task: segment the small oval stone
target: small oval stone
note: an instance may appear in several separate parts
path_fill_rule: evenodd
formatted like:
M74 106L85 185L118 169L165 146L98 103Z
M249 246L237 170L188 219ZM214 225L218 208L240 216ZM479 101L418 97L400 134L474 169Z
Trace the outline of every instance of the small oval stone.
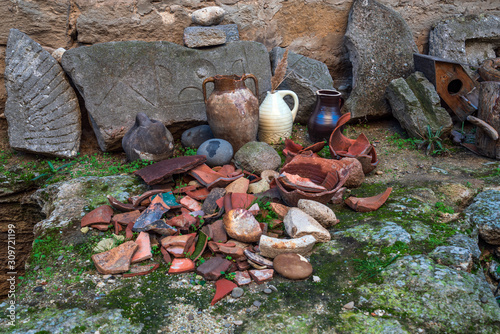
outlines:
M311 275L313 271L313 267L312 266L307 259L299 254L293 253L284 253L286 254L281 254L275 257L273 262L274 268L279 274L286 278L294 280L298 280L305 279Z
M181 138L181 142L184 147L196 149L207 140L214 139L214 136L211 129L209 125L201 125L189 129L183 132Z
M217 6L210 6L194 11L191 17L193 23L200 25L207 26L216 25L220 23L223 19L226 11L222 8Z
M237 287L232 290L231 295L234 298L239 298L243 296L244 292L245 291L241 288Z
M211 167L220 166L230 163L233 156L233 150L232 146L228 141L221 139L210 139L201 144L197 151L197 155L204 155L207 157L206 164Z

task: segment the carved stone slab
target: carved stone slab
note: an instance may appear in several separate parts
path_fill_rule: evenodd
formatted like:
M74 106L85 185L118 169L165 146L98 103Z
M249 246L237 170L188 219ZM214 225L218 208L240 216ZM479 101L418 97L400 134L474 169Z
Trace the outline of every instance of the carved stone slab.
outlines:
M102 150L108 151L120 148L122 136L134 125L135 115L139 112L144 112L149 118L162 121L172 133L176 133L179 127L189 128L193 123L206 121L205 105L202 90L203 79L219 74L229 75L251 73L258 78L261 98L270 88L271 71L268 53L264 45L256 42L240 41L227 44L223 46L200 50L187 48L173 43L163 42L123 41L98 44L87 47L81 47L65 52L62 59L62 66L69 75L84 98L95 134ZM253 82L245 82L250 89L254 91ZM207 95L211 93L212 86L208 85Z
M355 0L350 11L345 39L345 44L349 52L349 58L353 67L353 88L344 108L351 113L352 119L376 118L390 115L390 108L384 96L387 87L392 80L401 77L406 77L413 72L413 53L418 52L410 29L400 14L374 0Z
M79 149L81 129L80 111L76 95L69 83L59 63L45 50L37 43L23 33L16 29L11 29L7 45L6 56L5 83L8 96L5 108L5 113L8 123L9 142L11 147L18 150L58 157L75 157Z

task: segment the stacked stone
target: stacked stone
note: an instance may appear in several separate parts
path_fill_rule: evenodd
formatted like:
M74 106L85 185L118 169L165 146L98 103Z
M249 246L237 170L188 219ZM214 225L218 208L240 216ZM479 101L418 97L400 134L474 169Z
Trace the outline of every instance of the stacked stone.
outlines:
M220 25L226 12L221 7L211 6L196 11L192 13L192 22L198 26L194 26L185 28L183 38L185 46L192 48L215 46L220 45L239 40L239 34L237 24Z

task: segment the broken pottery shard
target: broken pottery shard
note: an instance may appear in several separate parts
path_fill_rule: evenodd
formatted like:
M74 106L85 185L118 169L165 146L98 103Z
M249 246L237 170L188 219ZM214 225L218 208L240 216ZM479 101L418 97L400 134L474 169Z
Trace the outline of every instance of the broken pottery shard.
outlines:
M150 224L155 221L159 220L163 214L169 210L169 208L163 201L161 196L157 196L151 203L147 209L143 211L141 215L137 219L133 226L133 232L140 232L145 230L146 226Z
M225 189L223 188L212 188L212 189L210 193L204 202L203 201L202 210L207 214L212 214L216 212L218 208L216 201L221 198L223 198L226 193Z
M220 173L215 171L205 164L203 164L191 170L189 173L192 176L198 181L205 186L210 190L215 187L224 187L236 180L244 176L243 172L233 176L226 176Z
M335 213L327 206L318 202L304 199L298 200L298 208L313 218L323 226L323 227L327 228L332 226L338 223Z
M262 234L262 231L257 221L254 217L249 211L242 209L235 209L226 213L223 219L225 229L227 233L230 237L243 242L257 242Z
M136 210L142 210L145 208L140 206L135 206L132 204L127 203L127 204L121 202L116 199L110 195L107 196L108 201L112 207L120 211L124 212L128 212Z
M374 0L355 0L350 10L347 28L345 35L345 42L353 68L353 89L344 107L351 113L354 119L381 117L390 114L390 109L384 95L387 87L391 80L401 77L406 77L413 72L413 53L418 52L412 32L400 14Z
M191 272L195 270L195 264L192 260L185 258L174 258L168 272L170 274L175 274L180 273Z
M162 239L161 242L162 247L166 248L176 246L181 247L183 248L183 252L185 252L190 248L194 241L196 234L192 233L180 236L169 236Z
M216 242L223 243L227 242L227 234L225 229L224 226L223 220L218 220L207 226L212 240Z
M244 255L250 260L253 262L263 266L265 266L268 268L273 268L273 262L261 256L246 249L244 251Z
M127 212L120 214L114 215L111 220L112 222L116 222L122 225L123 225L127 226L129 223L134 222L134 223L141 214L140 210L136 210L134 211Z
M131 266L129 272L124 274L123 275L124 278L146 275L150 273L159 268L160 265L157 262L156 264L144 265L135 265Z
M239 286L250 284L252 281L250 275L247 270L243 270L245 271L238 271L235 273L235 277L234 280L237 284Z
M231 208L234 209L240 208L243 209L248 209L252 203L253 203L256 198L256 197L250 194L240 193L233 193L229 194L226 194L226 196L230 197L231 204Z
M65 52L60 63L71 78L84 99L91 123L102 150L107 151L119 148L124 135L134 122L135 116L138 112L143 112L151 118L161 121L174 134L183 130L194 122L207 122L202 87L203 80L215 74L226 75L251 73L257 77L259 90L258 97L271 89L271 76L269 55L265 46L257 42L245 41L232 42L216 48L192 49L168 42L123 41L119 42L97 43L87 47L74 48ZM253 82L248 82L249 90L254 90Z
M250 270L248 271L250 275L257 284L261 284L268 281L272 280L274 274L274 270L272 269L264 269L262 270Z
M227 193L241 193L246 194L250 183L249 179L243 177L234 181L228 185L225 189Z
M342 134L343 129L343 125L347 123L351 118L351 113L346 113L340 117L337 123L337 126L332 133L329 139L329 149L332 157L339 159L342 157L356 158L360 161L364 174L370 173L378 165L378 160L375 149L369 142L365 135L361 133L356 140L350 139Z
M210 193L210 191L206 188L201 188L201 189L186 191L186 195L196 200L202 201L206 199Z
M155 221L154 221L150 224L146 226L145 225L144 232L146 232L150 231L165 236L170 236L175 234L178 232L176 228L167 224L164 220L160 219Z
M238 286L234 283L226 279L219 279L215 284L216 288L216 292L214 297L211 303L212 306L226 296L231 293L233 289L237 287Z
M313 218L301 210L297 208L291 208L288 212L284 219L284 223L285 229L288 235L293 238L299 238L305 235L311 235L315 237L318 242L328 242L331 238L329 231L327 230Z
M190 211L201 211L202 209L202 208L201 204L192 198L188 196L186 196L179 200L182 205Z
M277 214L277 215L279 219L283 219L286 215L287 214L290 207L277 203L272 203L271 201L270 206L272 211Z
M27 152L65 158L76 156L79 150L81 131L81 117L77 97L58 62L45 50L38 44L23 33L16 29L11 29L5 53L5 84L8 97L5 106L5 116L8 122L9 145L14 149Z
M327 65L319 61L293 52L289 50L288 55L288 64L285 79L280 85L278 89L283 90L290 90L297 93L300 103L294 122L306 124L313 109L316 99L316 91L322 89L334 89L333 84L333 80L329 72ZM278 47L271 49L270 55L272 70L274 74L279 61L282 59L285 49ZM289 103L290 109L293 107L293 103Z
M206 261L197 268L196 272L207 280L216 280L222 275L221 272L227 272L231 266L232 262L224 258L218 257L213 257Z
M160 183L166 180L174 174L182 173L202 164L206 161L206 157L202 156L184 156L171 159L164 160L154 164L145 167L139 170L134 172L134 173L142 178L148 185L152 185Z
M180 246L171 246L167 248L166 247L167 252L174 256L176 258L185 258L186 256L186 252L184 251L184 247Z
M262 256L270 258L275 258L277 255L285 253L295 253L307 256L312 250L317 241L312 235L304 235L303 237L294 239L280 239L266 236L262 234L259 244L259 250Z
M378 195L371 197L366 198L362 198L350 197L345 200L345 203L351 208L356 211L361 212L367 212L374 211L380 208L387 200L393 188L389 187L386 191Z
M134 263L143 261L152 258L150 239L149 233L145 232L140 232L139 236L138 237L135 242L138 246L138 247L132 258L131 263Z
M293 189L299 189L303 191L316 193L328 190L323 186L317 185L309 179L301 177L300 176L284 172L280 174L279 179L285 187Z
M119 274L125 272L129 270L130 266L131 259L138 246L134 241L128 241L117 247L105 252L93 255L92 258L98 272L102 274Z
M275 257L273 261L274 269L281 275L286 278L297 280L305 279L309 277L313 272L313 268L309 261L306 258L299 254L293 253L285 253L279 255Z
M110 224L113 213L113 209L108 205L103 205L93 210L84 216L81 221L81 227L83 227L95 224L106 225Z

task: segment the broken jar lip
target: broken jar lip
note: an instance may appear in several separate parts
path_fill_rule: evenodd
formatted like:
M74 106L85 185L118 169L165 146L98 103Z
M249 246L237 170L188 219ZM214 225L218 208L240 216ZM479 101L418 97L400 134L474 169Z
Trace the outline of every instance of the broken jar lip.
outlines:
M334 89L322 89L316 91L316 95L322 96L339 97L342 95L340 92Z

